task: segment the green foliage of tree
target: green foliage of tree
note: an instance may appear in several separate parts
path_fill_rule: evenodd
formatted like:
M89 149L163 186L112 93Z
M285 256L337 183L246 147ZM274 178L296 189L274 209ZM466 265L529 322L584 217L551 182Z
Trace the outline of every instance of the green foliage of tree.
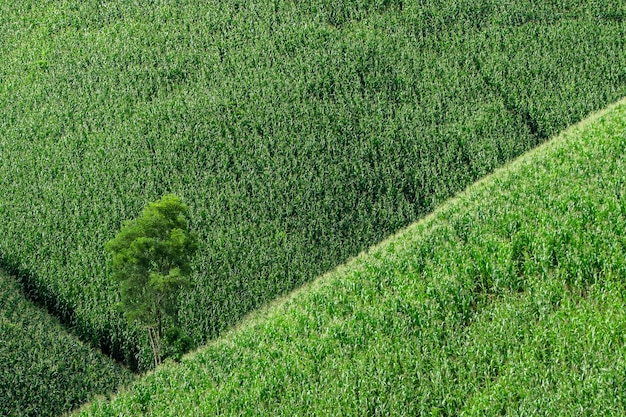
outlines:
M190 259L197 248L197 236L188 228L188 208L179 197L169 194L144 208L141 216L134 220L126 221L118 235L104 245L106 250L112 254L112 262L113 276L120 284L121 301L120 306L126 317L131 322L138 321L147 329L154 357L155 366L161 363L163 351L162 344L166 323L173 325L176 320L178 295L182 288L189 286Z

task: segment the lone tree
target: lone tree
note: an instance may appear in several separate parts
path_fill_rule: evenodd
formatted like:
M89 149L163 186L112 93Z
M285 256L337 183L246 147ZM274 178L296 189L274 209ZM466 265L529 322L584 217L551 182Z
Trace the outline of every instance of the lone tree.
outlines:
M131 322L138 321L147 329L153 353L155 367L162 362L163 352L164 325L175 323L177 311L177 301L180 290L189 285L190 260L197 247L197 236L188 230L188 208L176 195L165 195L159 200L149 204L144 208L141 216L134 220L124 222L121 230L116 237L105 244L105 249L112 254L113 277L120 283L121 293L121 306L126 318Z

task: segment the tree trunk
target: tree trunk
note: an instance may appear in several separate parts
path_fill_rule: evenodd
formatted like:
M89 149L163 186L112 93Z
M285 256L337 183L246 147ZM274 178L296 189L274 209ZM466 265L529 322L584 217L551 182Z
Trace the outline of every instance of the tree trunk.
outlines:
M160 309L157 310L158 326L158 339L161 340L163 334L162 325L162 314Z
M148 327L148 331L151 345L153 352L153 356L155 368L161 364L161 339L159 334L157 330L151 327Z

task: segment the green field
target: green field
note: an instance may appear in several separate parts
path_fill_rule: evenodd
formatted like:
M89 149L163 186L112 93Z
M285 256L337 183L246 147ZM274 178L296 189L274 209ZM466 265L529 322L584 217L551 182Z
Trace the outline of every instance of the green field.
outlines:
M0 271L0 416L31 416L35 417L57 416L64 412L69 412L97 395L109 394L119 386L132 381L132 373L71 335L54 319L24 298L22 291L16 280Z
M214 337L259 306L315 278L425 214L469 184L581 118L626 95L626 5L617 0L590 7L583 1L420 1L236 1L202 2L165 0L140 3L60 0L47 2L0 1L0 110L0 205L1 265L20 280L81 338L136 369L150 368L149 344L143 332L127 325L113 307L118 297L106 263L103 244L115 234L123 220L135 217L146 203L170 192L180 195L191 207L192 225L203 242L194 263L193 288L182 300L181 325L198 345Z
M475 184L430 215L322 277L251 315L237 327L181 361L152 371L110 401L96 401L75 414L80 416L327 415L469 416L522 415L544 416L587 415L617 416L626 414L626 287L626 100L589 119Z

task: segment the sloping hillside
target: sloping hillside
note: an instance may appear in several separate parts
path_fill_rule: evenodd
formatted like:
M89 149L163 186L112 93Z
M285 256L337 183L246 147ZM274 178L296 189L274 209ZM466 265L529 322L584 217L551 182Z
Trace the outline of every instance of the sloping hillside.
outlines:
M193 289L182 300L180 323L198 345L216 336L253 309L310 280L418 218L467 185L579 119L626 94L626 15L623 0L605 1L590 7L583 1L386 1L217 1L161 0L140 2L59 0L46 2L4 0L0 2L0 216L0 257L6 270L24 280L58 317L86 341L134 367L145 370L151 362L147 337L135 327L127 325L114 308L118 292L109 275L102 245L116 233L122 221L136 216L142 206L170 191L182 196L192 209L193 223L203 242L194 264Z
M22 291L15 279L0 271L0 416L12 416L53 417L72 410L97 395L109 394L119 386L132 380L131 372L79 340L70 334L54 319L24 298Z
M292 294L253 314L235 329L183 359L182 364L168 364L148 374L111 401L98 401L82 409L79 416L328 415L484 416L489 415L624 415L626 411L626 312L624 308L626 267L626 101L622 101L478 182L422 220Z

